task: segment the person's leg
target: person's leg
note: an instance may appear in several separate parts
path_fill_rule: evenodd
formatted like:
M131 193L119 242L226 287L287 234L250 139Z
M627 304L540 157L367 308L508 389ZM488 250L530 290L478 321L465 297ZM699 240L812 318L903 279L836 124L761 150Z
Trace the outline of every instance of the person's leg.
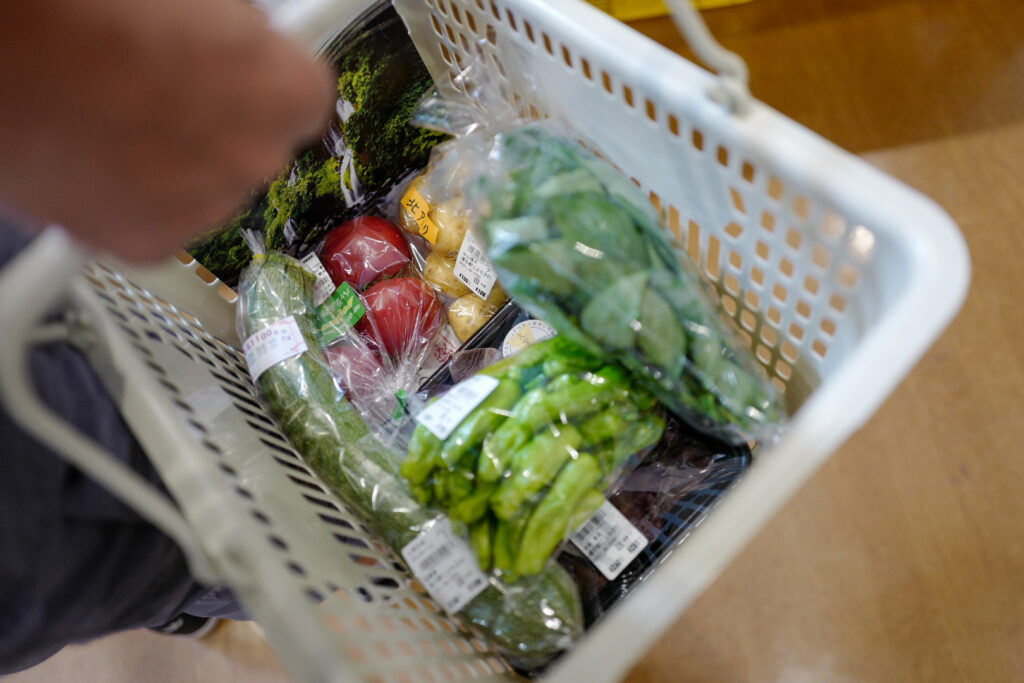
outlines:
M50 656L66 644L88 640L117 630L165 625L196 601L201 609L216 602L209 590L195 583L176 544L101 487L27 435L0 408L0 654L0 673L24 669ZM30 368L42 400L53 410L117 458L158 485L158 477L100 381L80 352L66 344L50 344L33 351ZM28 239L10 226L0 223L0 267L23 247ZM224 615L241 615L228 609L230 595L220 593Z

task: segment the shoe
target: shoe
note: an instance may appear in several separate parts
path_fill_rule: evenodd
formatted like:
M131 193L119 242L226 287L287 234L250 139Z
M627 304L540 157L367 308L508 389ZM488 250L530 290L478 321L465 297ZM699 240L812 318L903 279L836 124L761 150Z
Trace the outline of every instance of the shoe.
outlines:
M182 613L163 626L153 627L149 629L162 634L193 639L198 639L207 635L219 625L221 619L210 617L201 617Z

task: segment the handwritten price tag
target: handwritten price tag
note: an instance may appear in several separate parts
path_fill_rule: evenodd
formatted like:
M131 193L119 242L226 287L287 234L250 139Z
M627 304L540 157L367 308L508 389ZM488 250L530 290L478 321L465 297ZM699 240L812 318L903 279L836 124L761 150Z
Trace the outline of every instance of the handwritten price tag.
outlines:
M283 361L304 353L308 348L299 326L292 315L257 332L244 341L243 352L253 380L257 381L266 370Z

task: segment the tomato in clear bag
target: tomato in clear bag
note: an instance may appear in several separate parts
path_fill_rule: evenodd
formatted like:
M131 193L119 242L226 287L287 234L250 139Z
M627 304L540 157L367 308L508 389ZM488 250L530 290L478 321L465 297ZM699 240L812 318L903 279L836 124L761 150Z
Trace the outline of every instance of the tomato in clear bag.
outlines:
M356 324L356 329L369 339L374 340L393 358L399 360L416 352L431 340L441 324L441 307L433 291L423 280L413 277L401 277L381 281L367 289L361 296L368 313Z
M320 252L320 258L327 272L336 286L345 281L357 291L361 291L379 278L396 275L411 262L411 251L400 229L385 219L373 216L362 216L346 222L328 233Z

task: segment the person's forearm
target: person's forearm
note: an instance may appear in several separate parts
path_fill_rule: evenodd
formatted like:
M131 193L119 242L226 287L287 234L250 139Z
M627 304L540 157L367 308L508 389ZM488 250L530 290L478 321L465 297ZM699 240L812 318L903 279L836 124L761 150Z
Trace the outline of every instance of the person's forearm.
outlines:
M0 12L0 182L0 205L36 227L57 222L84 241L131 259L149 260L167 254L190 235L228 219L255 186L276 174L300 144L311 139L326 121L332 97L328 69L307 59L299 48L272 32L255 10L236 0L8 0Z

